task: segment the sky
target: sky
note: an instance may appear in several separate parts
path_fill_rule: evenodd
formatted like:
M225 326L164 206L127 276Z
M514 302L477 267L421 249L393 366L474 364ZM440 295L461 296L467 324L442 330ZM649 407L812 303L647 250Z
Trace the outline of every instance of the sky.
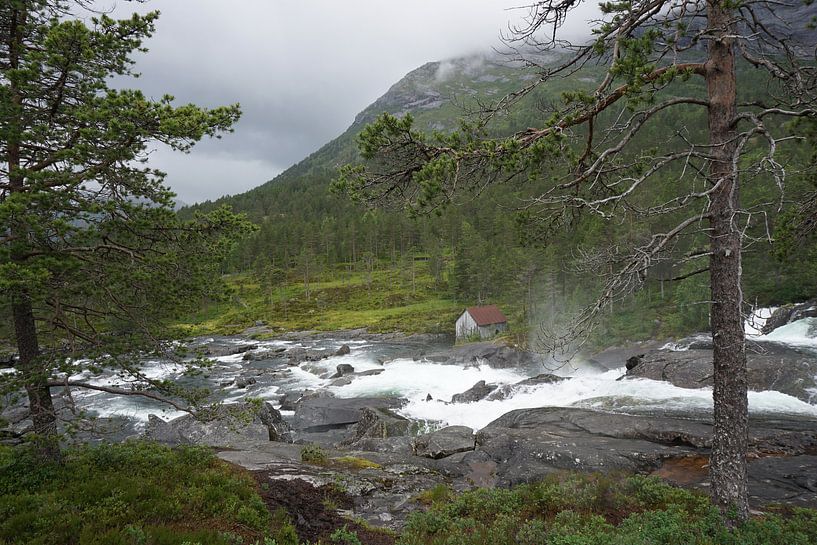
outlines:
M216 140L204 140L187 155L157 146L151 153L151 166L167 172L166 183L177 193L179 200L189 204L241 192L264 183L343 132L353 122L355 115L383 94L406 73L427 62L485 51L501 45L500 32L528 12L513 8L526 3L519 0L322 0L151 0L143 4L120 0L100 0L99 6L111 11L112 17L125 17L134 11L160 10L161 14L154 37L145 44L149 52L136 55L136 68L141 77L118 85L136 87L155 99L170 93L181 104L190 102L209 107L239 102L244 112L233 133Z

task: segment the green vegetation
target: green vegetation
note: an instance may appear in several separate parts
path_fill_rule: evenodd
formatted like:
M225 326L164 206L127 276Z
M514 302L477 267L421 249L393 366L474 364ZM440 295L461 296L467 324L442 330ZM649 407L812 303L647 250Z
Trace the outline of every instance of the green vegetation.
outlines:
M44 463L25 448L0 448L0 545L273 545L298 545L302 543L292 522L298 515L279 508L271 514L256 490L256 483L247 472L216 459L208 448L195 447L171 448L144 442L131 442L118 445L87 446L66 451L63 464ZM653 477L616 475L608 476L567 473L553 476L543 482L506 489L479 489L457 494L442 483L414 498L427 508L411 516L404 531L394 537L399 545L512 545L601 545L622 544L679 545L804 545L817 542L817 511L797 508L774 510L729 531L708 498L702 494L673 487ZM369 467L365 460L347 457L329 460L319 447L305 446L304 461ZM338 526L324 543L355 544L368 542L345 526ZM334 511L338 506L327 500L324 508Z
M324 450L319 446L310 444L303 447L301 451L301 459L303 462L315 465L326 465L328 461L328 457Z
M785 515L766 514L732 530L724 525L718 511L704 495L672 487L653 477L635 476L628 477L568 474L553 477L541 483L521 486L511 489L479 489L454 496L435 492L427 497L435 499L428 511L412 514L398 542L402 545L540 545L611 545L640 544L663 545L807 545L817 541L817 511L794 508Z
M218 332L233 333L244 329L261 319L272 329L285 331L314 329L327 331L367 327L371 332L401 331L409 333L420 332L445 332L451 330L455 319L462 309L461 305L450 299L429 273L427 263L417 262L413 277L398 269L385 268L371 272L350 271L339 266L315 275L306 287L303 280L294 274L282 279L278 285L272 288L265 286L261 275L253 273L232 274L227 278L232 294L227 300L209 302L198 312L186 316L178 326L184 334L195 335Z
M215 458L209 449L197 447L170 448L149 443L132 442L118 445L87 446L66 451L63 464L50 464L37 459L29 449L3 447L0 451L0 544L7 545L103 545L176 545L187 541L204 545L232 545L262 542L271 530L270 514L255 490L255 483L249 475Z
M353 469L380 469L382 466L368 459L354 456L344 456L331 459L332 465Z

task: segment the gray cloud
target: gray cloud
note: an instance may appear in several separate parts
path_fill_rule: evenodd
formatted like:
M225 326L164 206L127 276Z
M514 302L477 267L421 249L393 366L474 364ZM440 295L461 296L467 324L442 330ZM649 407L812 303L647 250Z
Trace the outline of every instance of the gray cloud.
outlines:
M156 149L151 164L167 172L167 182L184 202L194 202L243 191L269 180L343 131L356 115L410 70L426 62L488 49L499 44L499 32L513 19L524 13L506 9L521 4L518 0L415 0L411 2L364 0L154 0L144 4L99 2L113 10L113 16L126 16L132 11L161 10L156 35L146 45L150 52L137 56L137 69L143 76L125 85L139 87L152 97L173 94L179 103L191 102L207 106L240 102L244 113L233 134L200 144L189 155L175 154L165 149Z

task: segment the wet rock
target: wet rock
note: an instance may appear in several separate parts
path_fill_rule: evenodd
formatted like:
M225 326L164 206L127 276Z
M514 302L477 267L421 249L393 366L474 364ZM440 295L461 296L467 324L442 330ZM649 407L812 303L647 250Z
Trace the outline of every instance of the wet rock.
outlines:
M278 441L287 442L291 441L288 426L278 411L268 403L257 405L248 403L225 404L217 409L214 415L209 415L207 420L198 419L192 415L185 415L167 422L151 414L144 436L149 439L168 444L191 444L233 448L252 441Z
M451 403L472 403L484 399L498 388L498 385L494 384L487 384L483 379L475 384L469 389L452 397Z
M817 317L817 299L803 303L783 306L774 311L770 317L766 321L761 329L761 333L765 335L773 331L778 328L798 320L811 317Z
M201 353L205 356L213 358L222 357L239 354L257 349L258 345L256 344L246 344L223 343L218 341L215 341L200 348Z
M361 439L365 437L372 438L385 438L409 435L416 425L411 421L397 414L386 408L363 407L360 411L360 420L352 427L350 436L341 443L344 446L354 445Z
M6 368L13 367L17 359L17 355L14 353L0 353L0 368Z
M475 445L474 432L471 428L463 426L450 426L431 433L419 436L414 440L413 447L414 453L419 456L434 459L438 459L445 458L457 453L474 450Z
M565 380L567 378L545 373L532 377L528 378L513 384L500 386L488 395L486 399L493 400L502 400L507 399L526 387L545 384L554 384Z
M339 378L344 376L353 374L355 371L353 366L349 364L339 364L336 368L336 372L333 376L329 377L333 379L335 378Z
M755 343L759 351L747 350L747 376L749 389L755 391L775 390L791 395L808 402L812 399L814 390L817 386L817 357L808 351L772 343ZM658 350L646 353L641 364L627 371L627 378L635 377L666 381L683 388L697 388L713 386L713 358L711 350L691 349L682 351Z
M294 411L298 402L303 396L303 392L295 391L290 391L285 393L279 401L280 405L279 410L286 411Z
M335 353L335 356L342 356L350 354L351 351L350 348L347 344L343 344Z
M273 348L275 349L256 350L250 351L245 353L242 359L245 361L263 361L276 359L281 357L282 353L287 349L283 347Z
M366 371L355 373L355 376L361 376L359 377L370 376L375 376L380 374L384 372L386 370L384 369L372 369Z
M626 368L628 371L633 369L639 365L642 361L644 354L632 356L626 360Z
M433 398L430 393L428 393L425 399L426 402L433 401Z
M241 389L246 389L249 385L256 384L257 379L253 377L237 377L234 382L236 388Z
M470 343L444 352L424 356L426 360L442 363L461 365L473 365L486 364L495 369L518 368L529 366L541 362L541 357L537 354L507 346L494 344L489 342Z
M297 404L292 426L298 430L317 432L323 430L328 430L347 427L359 422L362 416L361 410L366 407L392 409L400 406L401 400L386 398L349 398L319 397L305 398Z

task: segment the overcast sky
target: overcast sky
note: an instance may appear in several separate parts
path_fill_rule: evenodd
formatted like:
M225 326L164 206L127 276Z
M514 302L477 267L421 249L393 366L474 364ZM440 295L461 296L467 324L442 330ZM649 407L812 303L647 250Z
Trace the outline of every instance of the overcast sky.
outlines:
M234 132L220 140L204 141L186 155L159 148L153 153L152 165L167 172L167 183L186 204L244 191L267 181L341 133L360 112L409 71L427 62L487 50L499 44L499 32L524 12L507 8L525 4L517 0L413 0L409 2L382 0L151 0L143 6L129 1L100 0L101 4L113 9L113 17L125 17L132 11L160 10L156 34L146 45L150 52L137 56L137 69L143 76L130 84L157 98L166 93L174 95L179 103L192 102L206 107L239 102L244 113Z

